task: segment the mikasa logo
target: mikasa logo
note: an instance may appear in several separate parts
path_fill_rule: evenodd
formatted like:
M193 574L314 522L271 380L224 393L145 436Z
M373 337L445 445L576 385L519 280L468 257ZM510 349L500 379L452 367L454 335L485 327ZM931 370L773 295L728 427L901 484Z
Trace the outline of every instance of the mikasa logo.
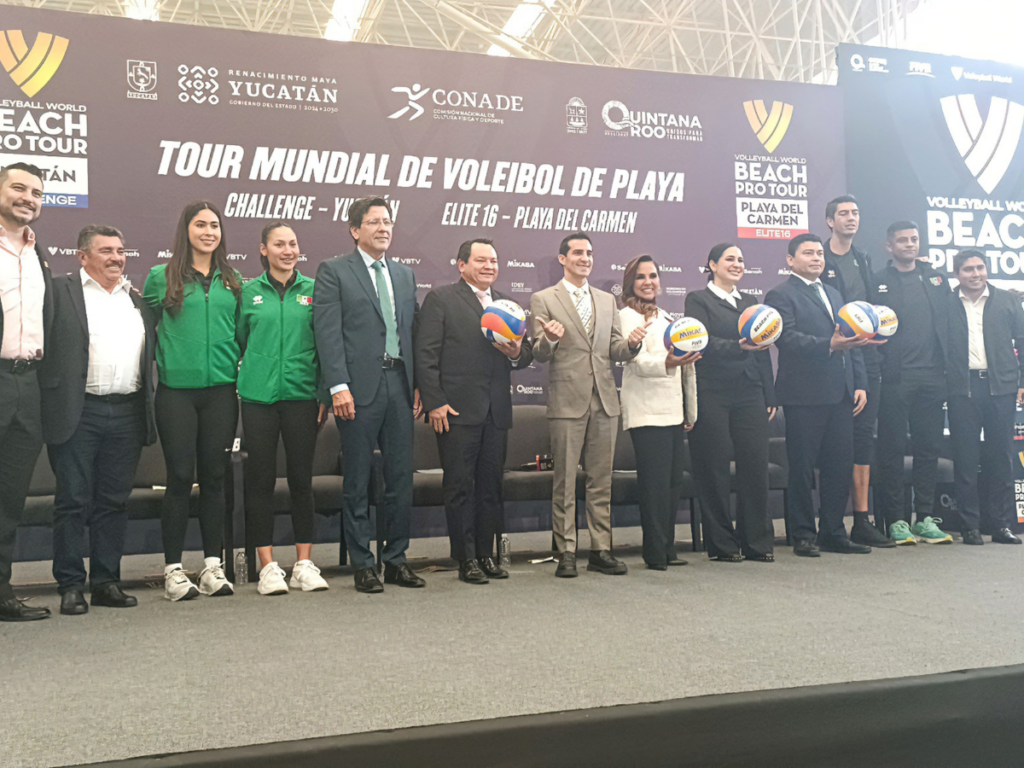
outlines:
M966 166L986 193L991 194L1002 179L1014 157L1024 126L1024 106L1001 97L991 97L987 118L982 121L975 96L971 94L943 97L940 102L947 126L956 147Z

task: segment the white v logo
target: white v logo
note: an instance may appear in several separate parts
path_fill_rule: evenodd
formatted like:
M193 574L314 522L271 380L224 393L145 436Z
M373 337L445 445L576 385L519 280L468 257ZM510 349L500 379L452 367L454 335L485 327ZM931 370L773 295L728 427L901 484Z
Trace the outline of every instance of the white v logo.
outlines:
M943 97L940 102L947 126L956 147L966 166L986 193L990 194L1001 181L1015 155L1024 125L1024 106L1000 97L992 97L986 119L982 121L974 94Z

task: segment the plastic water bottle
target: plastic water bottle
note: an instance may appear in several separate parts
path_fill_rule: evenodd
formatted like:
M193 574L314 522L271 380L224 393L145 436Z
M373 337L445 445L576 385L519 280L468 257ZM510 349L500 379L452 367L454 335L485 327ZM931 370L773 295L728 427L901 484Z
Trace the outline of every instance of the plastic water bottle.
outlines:
M502 534L499 545L499 562L502 567L507 567L511 565L511 544L508 535Z
M235 585L245 585L248 581L248 571L246 554L244 549L240 549L235 555Z

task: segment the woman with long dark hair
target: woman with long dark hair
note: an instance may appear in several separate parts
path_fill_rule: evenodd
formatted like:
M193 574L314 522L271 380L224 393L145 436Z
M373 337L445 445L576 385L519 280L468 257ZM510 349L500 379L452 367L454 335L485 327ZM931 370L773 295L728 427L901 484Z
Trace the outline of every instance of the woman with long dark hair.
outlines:
M224 498L225 454L234 438L238 415L236 382L240 350L236 335L241 289L240 275L229 266L220 210L212 202L200 201L187 205L179 218L170 262L153 267L145 283L143 297L158 316L157 363L159 382L155 404L157 426L165 458L167 481L161 520L165 558L165 596L172 601L192 598L201 593L212 596L232 595L234 586L225 578L222 559L225 506ZM181 561L189 515L190 496L195 475L199 485L198 513L205 557L198 587L185 575Z
M649 569L666 570L668 566L686 565L686 561L679 559L675 547L675 526L684 469L684 449L686 434L697 422L697 390L693 364L701 358L700 352L677 356L665 349L663 337L672 320L671 316L657 305L657 297L661 291L659 267L650 255L641 255L630 262L624 271L620 321L623 335L628 336L636 327L647 326L647 332L640 350L624 367L620 394L623 428L629 432L635 449L643 543L643 558Z
M297 557L289 586L304 591L323 591L329 586L311 560L314 519L312 476L317 430L327 413L326 406L318 404L319 363L315 344L312 313L314 280L296 270L300 254L295 232L287 223L279 221L268 224L262 231L260 251L264 274L243 286L238 339L245 350L239 370L238 387L247 455L244 487L247 520L260 561L258 592L264 595L277 595L289 592L284 570L274 561L272 551L274 515L273 500L278 442L283 440Z
M701 510L709 558L720 562L773 561L774 529L768 509L768 468L769 422L776 410L773 373L768 350L740 340L738 321L743 311L758 301L736 289L745 272L742 250L729 242L713 246L707 260L708 288L688 294L685 305L687 315L701 321L707 327L709 342L702 360L696 366L697 386L701 394L701 418L690 436L692 467ZM735 529L730 516L730 463L735 460L738 504Z

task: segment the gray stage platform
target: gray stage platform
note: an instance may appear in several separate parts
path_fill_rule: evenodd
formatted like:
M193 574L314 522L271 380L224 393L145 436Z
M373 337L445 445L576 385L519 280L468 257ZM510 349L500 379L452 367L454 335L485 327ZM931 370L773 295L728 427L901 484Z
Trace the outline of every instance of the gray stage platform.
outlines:
M427 573L426 591L390 589L377 597L356 594L348 571L327 570L331 592L264 598L250 584L234 597L171 605L157 588L137 585L140 607L124 611L95 609L87 617L61 617L26 625L0 625L5 670L0 680L5 726L0 735L0 766L61 766L155 754L723 693L905 676L1024 662L1024 547L992 545L972 549L958 544L882 550L866 556L824 555L818 562L798 559L782 546L776 564L708 562L703 554L685 553L692 565L663 572L646 571L635 549L625 557L632 570L625 578L584 573L576 580L555 580L552 564L532 565L517 557L510 580L476 588L458 582L454 572ZM125 578L140 579L159 570L159 558L137 557L126 562ZM417 540L410 554L437 558L447 551L443 540ZM16 581L44 580L48 570L43 564L16 565ZM523 533L512 540L517 551L543 548L549 537ZM22 590L56 611L59 602L52 585ZM619 548L639 543L639 529L616 529ZM331 561L336 553L325 546L322 560Z

